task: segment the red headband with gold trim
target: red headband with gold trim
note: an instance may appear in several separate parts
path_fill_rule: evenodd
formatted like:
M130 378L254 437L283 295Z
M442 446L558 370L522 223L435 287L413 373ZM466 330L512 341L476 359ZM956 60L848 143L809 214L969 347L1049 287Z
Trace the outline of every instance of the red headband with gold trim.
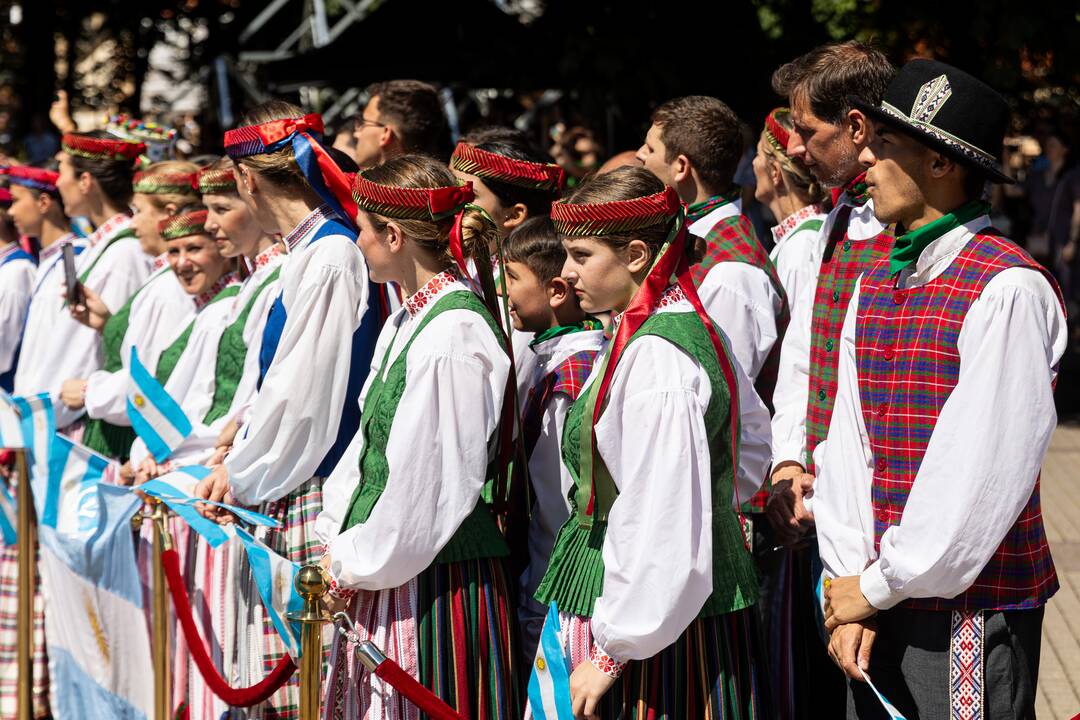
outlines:
M560 194L565 184L565 171L554 163L540 163L510 158L463 142L457 145L451 158L451 168L483 178L494 180L530 189L545 190L555 194Z
M654 226L671 220L679 212L681 202L677 192L670 186L663 191L649 196L603 203L572 204L560 200L552 204L551 218L558 234L573 237L591 237L628 232Z
M765 122L765 133L768 140L773 146L777 150L787 156L787 150L790 140L790 132L782 126L779 120L780 117L790 117L790 109L783 107L772 110L766 117Z
M217 169L207 168L199 171L197 181L199 194L237 193L237 188L234 171L230 168Z
M125 160L133 162L147 149L144 143L119 139L96 138L74 133L66 133L62 139L62 149L68 154L92 160L103 160L116 161Z
M194 212L172 216L167 218L159 223L158 228L160 234L164 240L172 240L193 235L206 234L205 225L208 214L206 210L199 210Z
M158 172L140 172L135 173L133 181L133 192L145 194L195 194L197 188L196 179L196 173Z

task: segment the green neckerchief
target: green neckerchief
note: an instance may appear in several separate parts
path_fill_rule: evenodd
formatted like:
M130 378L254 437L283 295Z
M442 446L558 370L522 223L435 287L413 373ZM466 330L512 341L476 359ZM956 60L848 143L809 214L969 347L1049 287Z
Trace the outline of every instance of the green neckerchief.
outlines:
M587 318L580 322L567 325L562 325L556 326L535 335L529 344L530 349L549 339L577 332L603 329L601 323L597 320L593 318Z
M947 233L989 212L989 205L981 200L967 202L968 203L926 225L915 230L898 235L890 252L890 273L895 274L915 262L924 249L932 242Z
M741 194L741 190L738 186L734 186L726 193L712 196L702 201L690 204L687 209L687 218L688 222L694 222L704 217L717 208L725 204L733 202L739 198Z

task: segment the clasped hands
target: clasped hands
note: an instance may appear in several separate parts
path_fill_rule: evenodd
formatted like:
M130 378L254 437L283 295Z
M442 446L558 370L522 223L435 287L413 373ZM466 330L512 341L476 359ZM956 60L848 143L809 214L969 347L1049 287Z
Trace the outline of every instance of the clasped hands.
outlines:
M872 647L876 636L876 621L874 617L878 611L867 601L860 588L860 576L856 575L824 580L825 629L830 633L828 651L830 656L849 678L862 681L863 677L860 670L868 671Z

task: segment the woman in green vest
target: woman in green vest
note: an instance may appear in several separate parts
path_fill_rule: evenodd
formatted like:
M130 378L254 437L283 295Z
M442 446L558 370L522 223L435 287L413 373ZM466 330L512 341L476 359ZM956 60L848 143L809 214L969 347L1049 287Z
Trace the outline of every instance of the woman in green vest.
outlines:
M337 636L330 658L329 718L409 718L407 700L350 661L357 642L372 638L414 677L465 717L521 718L516 669L514 611L502 559L509 553L489 506L491 480L499 474L497 449L510 366L501 330L489 306L462 281L469 261L486 262L496 229L488 214L472 204L472 185L460 184L445 166L426 156L406 155L363 172L354 179L353 194L358 206L359 243L375 283L397 282L408 299L385 323L375 350L372 369L360 399L362 417L359 431L323 488L324 508L316 522L316 533L328 548L321 562L332 585L326 602L348 613L355 627L347 640Z
M576 717L677 719L709 717L770 718L766 675L753 608L759 589L735 507L757 487L736 487L739 445L738 406L755 394L738 392L750 384L702 307L689 273L684 213L676 192L643 168L623 167L588 181L566 199L553 205L552 218L569 254L562 272L587 313L612 312L612 340L567 416L562 441L563 459L575 481L570 518L560 532L536 599L554 607L549 619L570 662L569 692ZM547 665L538 654L537 672Z
M178 282L166 252L166 245L158 229L159 224L198 199L195 189L196 165L187 162L163 160L134 175L132 205L135 211L130 223L142 249L153 262L150 276L118 311L112 313L96 292L87 288L85 292L87 313L75 318L101 332L104 363L101 369L84 378L72 378L64 382L62 400L71 409L85 408L88 417L82 440L86 446L109 458L126 461L135 437L126 413L127 372L132 347L136 348L142 363L149 368L155 368L159 355L175 336L177 327L187 322L193 310L191 297ZM126 469L121 476L130 477Z

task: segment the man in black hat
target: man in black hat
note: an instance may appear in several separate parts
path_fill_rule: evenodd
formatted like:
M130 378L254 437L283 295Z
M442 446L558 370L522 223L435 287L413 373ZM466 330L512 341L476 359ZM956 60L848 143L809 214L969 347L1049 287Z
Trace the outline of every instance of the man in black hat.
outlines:
M848 718L881 717L881 703L864 676L903 714L920 718L1033 718L1044 602L1059 588L1039 509L1039 470L1056 421L1052 390L1066 338L1064 309L1054 278L1021 249L991 227L982 198L985 182L1009 182L998 161L1008 120L1008 105L993 89L962 71L936 61L914 60L902 68L879 105L855 101L875 123L872 139L860 155L877 219L898 226L894 249L861 276L850 304L840 342L839 389L812 503L826 576L824 594L831 655L850 678Z

